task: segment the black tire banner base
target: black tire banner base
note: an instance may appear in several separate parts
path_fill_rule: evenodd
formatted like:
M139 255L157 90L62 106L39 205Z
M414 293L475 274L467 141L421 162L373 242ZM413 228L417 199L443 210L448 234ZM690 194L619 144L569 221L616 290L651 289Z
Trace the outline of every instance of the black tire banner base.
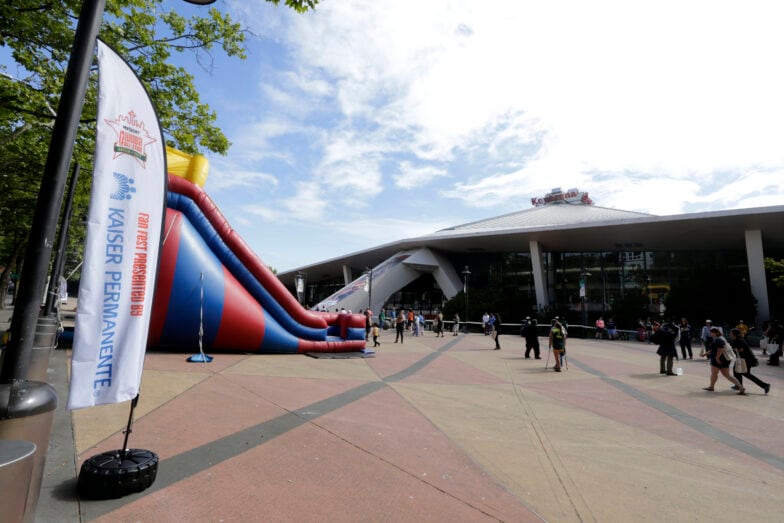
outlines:
M129 494L143 491L152 485L156 478L159 460L158 455L148 450L140 449L128 449L124 452L120 450L106 452L93 456L85 461L82 465L77 484L78 493L81 498L90 499L105 499L118 498Z

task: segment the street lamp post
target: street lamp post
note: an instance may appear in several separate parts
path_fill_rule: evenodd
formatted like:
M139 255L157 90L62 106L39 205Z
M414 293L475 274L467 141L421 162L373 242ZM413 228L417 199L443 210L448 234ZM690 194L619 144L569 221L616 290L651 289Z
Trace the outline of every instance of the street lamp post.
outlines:
M465 308L464 327L464 331L467 335L468 331L468 297L467 288L468 290L467 283L468 279L471 273L467 264L461 272L463 276L464 280L464 292Z
M298 271L294 278L295 284L295 289L298 301L301 305L305 297L305 293L306 279L307 277L305 272Z
M591 276L590 272L583 270L580 274L581 277L580 282L580 290L581 304L583 324L586 329L588 322L587 299L587 278Z
M372 296L373 274L373 269L366 266L365 271L368 277L367 289L368 295L368 309L372 310Z

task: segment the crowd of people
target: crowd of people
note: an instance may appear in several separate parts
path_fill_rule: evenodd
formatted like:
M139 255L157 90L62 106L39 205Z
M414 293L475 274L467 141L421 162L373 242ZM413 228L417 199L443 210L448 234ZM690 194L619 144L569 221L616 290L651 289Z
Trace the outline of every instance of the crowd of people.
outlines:
M723 328L706 319L698 334L686 318L668 321L638 320L637 339L656 345L659 358L659 372L664 375L675 376L674 361L680 356L684 360L694 360L693 342L698 342L700 346L698 357L706 359L710 365L709 385L702 390L713 391L720 375L730 382L739 395L747 395L743 379L751 381L768 394L771 386L752 373L752 369L760 364L748 342L749 325L741 321L729 331L729 340L725 337ZM551 352L554 358L553 370L560 373L566 361L566 341L568 336L567 325L557 317L551 320L548 335L548 366ZM778 366L784 344L784 327L779 321L770 321L759 340L763 355L769 355L767 365ZM410 310L401 310L391 318L395 331L395 343L403 343L405 333L415 336L424 336L426 322L423 314ZM520 333L524 340L524 359L542 359L539 326L536 319L525 317ZM493 350L500 350L501 314L485 312L482 317L482 333L494 340ZM387 319L386 312L383 308L375 321L370 310L365 311L367 340L372 335L374 347L379 347L380 328ZM618 331L615 323L611 317L606 321L600 316L594 324L596 339L618 340ZM443 312L438 310L432 319L432 331L436 337L444 337L447 326ZM455 313L451 321L453 337L458 335L461 324L460 316Z
M739 395L746 395L746 389L743 383L743 378L747 378L768 394L771 386L752 373L752 369L760 364L748 342L749 326L741 320L729 333L730 339L725 338L723 327L714 325L708 318L701 328L698 339L701 345L699 357L707 359L710 365L709 385L702 390L713 392L720 375L730 382ZM673 370L673 360L678 357L678 346L683 359L694 359L691 343L695 333L686 318L681 318L680 322L672 321L661 323L653 321L650 342L658 345L657 352L660 358L660 374L677 375ZM776 321L771 321L763 333L760 341L763 356L771 350L767 365L778 366L784 342L784 328Z
M406 334L416 337L423 336L426 330L427 321L423 313L409 309L400 309L396 314L392 310L392 315L388 316L386 309L382 308L378 315L374 318L373 312L369 309L359 311L365 316L366 341L370 341L371 334L374 348L380 346L379 340L382 330L388 327L394 329L395 333L394 343L403 343ZM438 310L432 319L431 330L438 337L444 337L447 326L443 312ZM452 319L452 334L457 337L460 322L460 316L456 313Z

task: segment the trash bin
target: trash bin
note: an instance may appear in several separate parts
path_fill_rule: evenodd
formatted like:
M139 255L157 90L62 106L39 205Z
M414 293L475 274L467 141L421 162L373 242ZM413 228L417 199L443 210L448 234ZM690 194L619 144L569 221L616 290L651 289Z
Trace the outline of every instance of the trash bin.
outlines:
M55 390L47 383L31 381L19 381L0 384L0 440L14 440L27 441L35 444L32 466L32 472L28 482L25 482L27 490L25 514L27 514L27 520L32 522L40 493L44 468L53 424L54 412L58 404L58 398Z
M33 514L26 515L26 510L30 486L30 480L32 475L36 445L32 442L16 440L0 440L0 505L3 513L2 520L11 523L19 523L33 520Z

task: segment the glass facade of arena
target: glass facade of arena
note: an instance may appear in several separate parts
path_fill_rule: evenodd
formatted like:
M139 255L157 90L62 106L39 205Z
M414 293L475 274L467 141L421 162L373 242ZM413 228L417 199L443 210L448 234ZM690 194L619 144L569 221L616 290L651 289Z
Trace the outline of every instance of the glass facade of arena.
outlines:
M719 315L716 301L753 302L749 289L747 259L744 250L715 252L697 251L646 251L625 250L596 252L542 252L542 259L547 301L547 310L538 311L530 253L447 253L448 257L458 274L466 266L470 267L468 306L471 319L489 309L505 312L507 322L519 322L523 317L538 315L542 318L561 314L572 324L592 325L600 315L607 319L613 316L620 328L634 328L638 319L692 316L691 321L699 326L706 317ZM445 299L432 276L425 274L387 299L387 308L420 310L426 316L445 306ZM309 302L315 303L344 286L344 281L333 281L309 284ZM768 277L771 313L784 311L782 292L771 285ZM734 323L743 317L749 322L754 313L739 307L729 314L740 317L726 320ZM671 293L678 297L678 310L667 310ZM765 253L773 257L782 257L783 253Z

